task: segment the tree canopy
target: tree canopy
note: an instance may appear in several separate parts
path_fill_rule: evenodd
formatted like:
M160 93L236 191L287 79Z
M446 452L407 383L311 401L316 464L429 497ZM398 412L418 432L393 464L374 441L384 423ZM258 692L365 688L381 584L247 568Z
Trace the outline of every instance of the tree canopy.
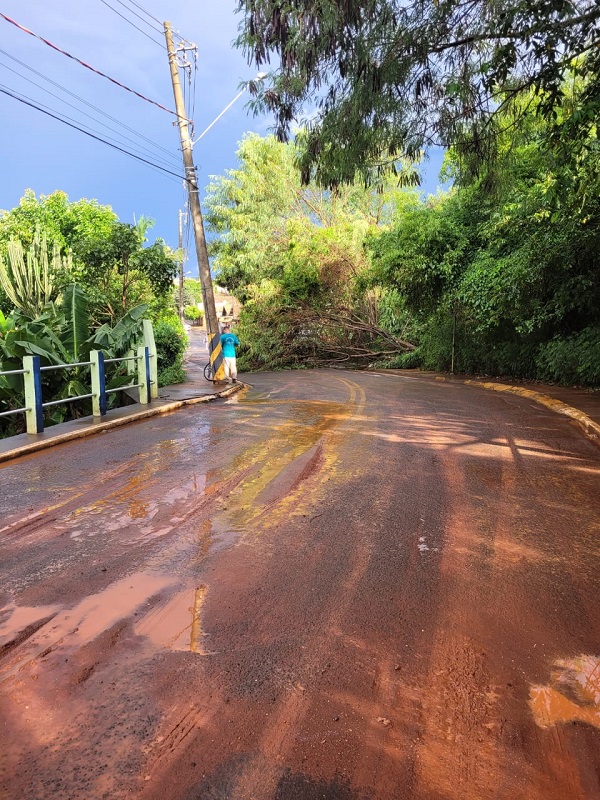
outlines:
M0 253L4 253L9 239L17 239L26 250L32 244L36 229L44 231L49 242L56 243L61 250L72 249L78 241L93 235L98 236L109 233L111 224L119 218L110 206L100 204L95 200L83 199L71 202L65 192L59 191L37 197L31 189L27 189L17 206L13 209L0 211Z
M495 163L494 192L489 191L486 169L477 180L423 200L415 190L401 189L390 179L381 193L356 182L329 192L311 184L302 187L293 145L279 143L272 137L248 136L239 147L240 167L212 180L205 218L219 237L212 245L218 279L246 303L241 315L242 365L255 368L328 364L410 366L590 384L600 383L600 278L597 267L600 237L600 177L594 131L568 156L563 134L554 139L548 131L555 126L536 113L535 101L523 97L524 111L520 126L510 126L512 111L504 110ZM450 149L445 170L455 173L458 156Z
M314 174L321 185L330 186L352 182L358 172L366 180L394 167L402 154L414 160L422 148L435 144L460 147L465 154L476 154L478 164L495 155L498 113L524 94L539 95L538 112L550 119L570 95L564 79L569 74L586 76L587 90L580 98L575 124L582 119L594 125L598 120L600 100L599 4L593 0L405 0L296 0L282 5L278 0L238 0L241 19L238 44L260 69L274 62L269 80L251 84L255 107L273 112L277 137L286 140L293 125L302 122L306 129L301 165L304 184Z
M142 215L135 225L120 222L112 208L87 199L71 202L64 192L58 191L38 197L28 189L16 208L0 212L0 262L9 264L9 249L18 246L28 251L34 247L36 236L42 235L54 257L50 266L49 276L53 289L46 299L53 300L72 282L78 283L84 290L90 304L90 314L95 324L114 322L134 306L169 293L177 268L177 255L160 239L148 246L146 236L153 223ZM0 308L6 312L14 306L5 290L0 295ZM15 277L10 268L4 271L8 281Z
M369 264L364 245L368 232L390 225L399 208L419 203L414 191L398 189L393 180L381 185L379 192L356 183L331 192L312 184L303 187L295 163L295 146L278 142L273 136L248 135L238 149L239 168L212 178L206 203L206 219L211 232L219 234L211 246L217 279L247 305L242 313L245 340L252 343L252 365L316 364L338 360L372 358L376 351L399 352L413 346L397 337L403 325L393 325L384 331L380 324L379 313L389 299L384 289L363 288L360 283Z

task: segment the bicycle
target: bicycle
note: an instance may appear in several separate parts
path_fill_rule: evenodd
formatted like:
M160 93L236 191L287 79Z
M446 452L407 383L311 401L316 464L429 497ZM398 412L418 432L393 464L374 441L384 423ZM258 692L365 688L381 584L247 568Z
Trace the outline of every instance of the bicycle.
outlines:
M207 381L212 382L214 378L214 376L213 367L211 361L204 366L204 367L203 371L204 377Z

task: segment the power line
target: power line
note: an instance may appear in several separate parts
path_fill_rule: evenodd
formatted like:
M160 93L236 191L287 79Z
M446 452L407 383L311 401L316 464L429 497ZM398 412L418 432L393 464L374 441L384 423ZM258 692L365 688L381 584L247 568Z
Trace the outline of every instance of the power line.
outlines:
M63 118L46 110L40 106L21 97L7 89L0 87L0 92L17 100L22 103L43 113L82 133L115 149L133 158L167 174L175 176L179 180L187 180L179 174L128 151L123 148L72 123L67 121Z
M16 22L15 20L0 12L1 17L19 29L36 38L55 50L75 61L84 67L99 75L140 98L177 117L177 113L156 102L121 83L115 79L98 70L49 41Z
M107 0L100 0L103 4L113 11L116 14L131 25L137 30L154 43L163 49L165 49L165 45L157 40L152 36L147 33L140 28L133 22L115 8L108 3Z
M133 0L129 0L130 3L135 6L142 11L149 17L155 21L160 25L162 26L163 23L146 10L139 4Z
M99 132L81 122L82 128L75 124L79 121L65 115L49 107L42 103L24 95L19 96L7 87L0 84L0 91L5 90L4 93L8 93L12 92L11 96L33 107L84 133L104 143L121 150L125 153L154 167L174 175L179 175L153 162L148 160L129 150L125 150L118 145L112 137L103 138L99 136Z
M125 8L131 13L137 17L143 22L156 32L163 34L164 32L162 25L158 20L156 20L161 27L157 28L151 23L147 21L147 20L124 3L123 0L116 0L119 4ZM144 12L153 19L156 19L149 14L149 12ZM136 4L138 3L132 3L139 8L142 8Z
M147 142L157 149L161 150L174 160L176 160L171 151L155 142L138 131L137 131L86 100L55 81L44 75L32 67L4 50L0 49L0 54L4 55L49 83L56 87L70 96L96 111L130 132ZM22 76L24 80L29 80L26 76Z
M150 18L156 22L160 27L159 29L154 28L154 30L158 30L161 34L164 34L164 21L162 21L157 18L149 12L138 3L133 0L127 0L129 3L139 9ZM178 32L172 31L173 36L184 42L186 40ZM126 7L122 0L117 0L120 4ZM143 19L141 16L138 18Z
M32 84L51 96L82 114L97 123L112 131L122 138L130 142L143 151L165 164L173 166L174 157L170 154L171 162L168 161L163 157L151 152L150 150L129 137L125 136L121 131L105 123L82 110L73 104L65 100L58 95L49 91L39 84L23 75L10 67L0 62L0 65Z

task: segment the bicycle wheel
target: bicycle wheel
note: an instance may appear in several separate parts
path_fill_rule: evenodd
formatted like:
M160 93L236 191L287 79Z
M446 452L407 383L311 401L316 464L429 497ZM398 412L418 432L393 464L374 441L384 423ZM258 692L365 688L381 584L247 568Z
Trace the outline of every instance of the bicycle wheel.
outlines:
M203 374L204 372L204 378L208 381L212 381L213 379L213 372L212 365L209 361L204 367Z

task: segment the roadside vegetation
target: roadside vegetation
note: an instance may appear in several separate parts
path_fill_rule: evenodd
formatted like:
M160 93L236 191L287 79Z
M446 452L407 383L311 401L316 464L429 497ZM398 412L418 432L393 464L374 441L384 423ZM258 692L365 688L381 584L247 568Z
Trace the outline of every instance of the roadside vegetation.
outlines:
M256 109L274 113L276 137L247 136L239 145L239 168L212 178L207 197L207 221L216 238L212 246L218 279L244 303L239 330L242 368L274 368L324 365L412 367L600 386L600 144L598 137L600 102L596 4L540 3L531 0L515 5L397 3L391 0L341 5L327 1L303 13L267 0L241 2L240 44L255 65L279 64L260 85L250 85ZM424 198L418 188L423 152L433 143L445 148L446 191ZM307 117L301 130L291 130L306 108Z
M0 213L0 371L20 369L24 355L39 355L42 366L87 361L91 349L102 349L108 357L124 356L140 337L142 318L152 319L158 352L159 384L164 385L184 380L182 359L186 344L185 332L175 311L173 286L178 254L172 251L160 239L148 245L147 234L152 222L142 216L135 226L121 223L110 207L86 199L71 203L62 191L38 198L29 190L15 209ZM75 367L67 372L47 371L42 374L44 402L89 393L89 367ZM22 376L0 376L0 411L24 407ZM51 407L45 411L47 425L91 413L91 404L88 400ZM125 365L107 365L107 388L116 388L132 382ZM21 416L0 417L0 436L12 435L25 429ZM123 400L121 392L109 395L112 404L118 404Z
M482 168L477 178L463 182L458 158L449 150L444 169L455 185L440 195L422 198L416 189L399 187L397 178L388 178L375 189L356 183L328 190L302 185L294 145L252 135L240 143L238 168L212 180L207 197L207 222L217 237L212 246L218 278L244 303L239 329L242 367L258 369L328 365L413 367L534 379L593 386L600 384L600 281L598 267L600 206L596 139L568 158L562 141L551 138L547 126L531 108L527 126L506 134L492 174Z

